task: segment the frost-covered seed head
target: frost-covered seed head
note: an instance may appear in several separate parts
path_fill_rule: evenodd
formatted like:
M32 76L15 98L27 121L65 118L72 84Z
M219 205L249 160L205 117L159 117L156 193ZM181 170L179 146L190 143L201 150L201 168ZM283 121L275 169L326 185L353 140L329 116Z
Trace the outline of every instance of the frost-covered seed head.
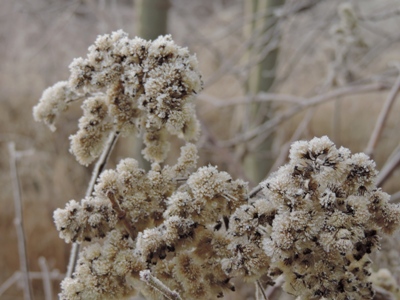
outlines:
M33 109L36 121L43 121L55 131L54 121L57 115L67 108L69 102L89 96L82 106L84 114L79 123L79 131L71 137L71 150L81 164L88 165L100 155L110 132L115 131L125 135L137 133L143 134L146 148L143 150L144 158L152 162L162 162L166 157L169 147L167 133L189 141L198 139L200 125L195 114L193 98L203 88L196 57L190 54L187 48L178 47L169 35L159 37L152 42L137 38L129 39L125 32L120 30L109 34L99 36L89 50L87 58L77 58L71 64L69 81L60 82L44 92L39 104Z
M294 143L290 151L290 162L262 183L267 201L277 208L269 233L264 237L263 248L272 261L271 267L282 271L286 281L283 287L288 292L305 298L322 297L345 299L349 297L356 299L371 299L373 292L368 280L369 268L369 254L379 248L378 228L390 233L400 226L400 205L388 204L388 195L377 189L374 183L377 173L374 163L364 154L352 154L345 148L337 149L327 137L323 137ZM351 290L345 283L351 279Z

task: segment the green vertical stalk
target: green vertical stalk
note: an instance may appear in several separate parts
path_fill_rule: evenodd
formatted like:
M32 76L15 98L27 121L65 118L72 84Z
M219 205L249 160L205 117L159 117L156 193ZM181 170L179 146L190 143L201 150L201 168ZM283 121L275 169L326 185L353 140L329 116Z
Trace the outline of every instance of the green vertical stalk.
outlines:
M167 28L168 12L170 5L169 0L137 0L136 2L137 10L137 21L136 25L137 29L137 35L145 39L155 40L159 35L163 35L167 33Z
M258 54L264 50L273 39L279 38L279 34L277 26L277 19L272 10L284 4L284 0L250 0L245 5L245 13L254 15L264 13L263 17L257 16L245 30L245 34L249 38L256 33L261 37L265 34L270 34L270 38L263 42L261 46L249 49L247 58L250 63ZM276 76L276 68L279 49L278 47L268 52L264 59L252 68L248 79L246 88L247 94L256 94L260 92L266 92L270 91ZM266 176L273 163L273 158L265 156L272 151L273 136L271 136L264 141L259 147L246 155L244 161L246 175L255 182L258 182ZM256 104L251 104L249 108L248 115L250 122L250 127L254 127L261 123L266 122L272 114L270 103L258 103ZM261 152L261 156L256 154Z

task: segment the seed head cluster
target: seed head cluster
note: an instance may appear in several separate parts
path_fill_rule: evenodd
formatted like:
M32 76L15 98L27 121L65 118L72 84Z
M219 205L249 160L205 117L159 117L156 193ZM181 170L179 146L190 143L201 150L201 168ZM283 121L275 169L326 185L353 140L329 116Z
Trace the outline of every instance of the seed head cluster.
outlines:
M306 142L302 141L294 143L290 152L290 163L282 167L268 179L262 183L267 200L277 209L273 222L270 236L264 239L263 246L266 253L271 259L271 269L275 272L283 273L285 278L284 288L287 292L309 299L324 297L331 299L370 299L373 295L372 285L369 281L371 261L368 254L379 248L379 239L378 232L391 233L400 226L400 206L388 203L390 196L375 186L374 181L376 174L375 163L364 154L351 154L349 150L344 148L337 149L326 136Z
M235 290L232 279L237 277L250 282L261 281L272 286L279 275L284 279L283 290L302 299L372 299L374 292L371 281L371 253L379 248L380 233L392 234L400 225L400 206L389 203L389 195L376 187L374 181L377 174L374 163L364 154L351 154L347 148L338 148L326 137L293 143L290 153L290 162L260 184L262 193L249 194L248 184L211 165L197 168L197 147L187 141L197 136L198 124L192 102L193 95L202 88L195 57L190 55L187 49L176 46L169 35L151 42L136 38L131 40L121 31L98 37L86 59L76 59L71 65L71 76L68 82L59 83L47 90L34 110L36 118L52 126L57 115L67 107L69 101L85 97L82 107L84 112L79 122L79 131L71 137L71 149L81 163L88 164L101 154L108 135L115 131L127 134L141 132L146 147L142 155L152 163L150 171L140 168L138 162L131 158L122 159L116 167L101 173L92 194L79 202L71 200L64 209L55 210L54 219L61 238L68 242L92 242L81 252L74 276L62 281L60 299L125 299L139 292L148 299L212 299L223 297L226 292ZM171 166L162 163L168 153L168 133L186 140L176 164ZM373 280L380 282L388 276L383 273Z
M172 40L170 35L162 36L152 42L139 38L129 39L127 34L121 30L108 34L99 36L93 45L89 47L88 57L75 59L70 66L71 73L69 81L58 83L46 90L34 110L35 119L44 122L55 131L55 120L59 113L67 109L69 103L85 97L82 107L84 113L79 122L79 131L71 137L71 150L81 164L87 165L93 162L100 154L111 131L119 132L125 135L136 133L142 134L146 147L143 151L145 158L152 162L162 162L166 157L169 147L168 134L176 135L189 141L197 138L199 131L199 125L192 102L194 95L202 89L202 81L198 69L196 56L190 54L187 48L178 47Z

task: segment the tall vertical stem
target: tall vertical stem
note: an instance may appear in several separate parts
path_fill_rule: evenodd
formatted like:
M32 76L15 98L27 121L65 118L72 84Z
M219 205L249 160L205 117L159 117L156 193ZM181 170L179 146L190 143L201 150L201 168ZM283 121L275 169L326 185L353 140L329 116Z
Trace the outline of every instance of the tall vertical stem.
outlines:
M17 170L17 155L14 143L9 143L8 145L10 157L10 169L12 181L13 193L15 209L15 214L14 223L16 227L18 240L18 247L20 263L21 272L22 272L23 283L24 299L29 300L33 299L33 293L32 288L29 277L29 270L27 254L26 248L26 244L25 233L23 225L23 208L21 196L21 190L20 183Z
M167 28L168 12L170 5L170 0L136 0L137 21L136 26L138 28L137 35L145 39L156 39L159 35L163 35L167 33Z
M51 300L53 295L51 278L49 269L47 263L46 259L44 257L40 257L39 260L39 265L41 269L43 276L43 285L44 295L45 300Z

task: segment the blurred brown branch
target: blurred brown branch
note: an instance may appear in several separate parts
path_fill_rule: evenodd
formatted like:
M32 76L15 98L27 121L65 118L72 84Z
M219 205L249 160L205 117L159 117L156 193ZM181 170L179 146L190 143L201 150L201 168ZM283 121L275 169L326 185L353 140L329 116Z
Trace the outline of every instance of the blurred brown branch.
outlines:
M293 103L297 104L307 100L306 98L296 96L292 95L279 94L260 92L259 94L253 95L232 98L228 100L219 99L211 95L205 94L203 93L198 96L198 99L204 101L213 105L217 107L225 107L237 105L246 105L257 102L274 102L272 101L281 102Z
M219 142L219 146L224 147L229 147L249 140L257 136L261 138L266 138L276 126L289 119L296 114L306 109L335 99L343 96L376 91L380 91L388 89L388 85L381 83L373 83L359 86L350 86L336 89L325 94L315 96L292 107L274 117L263 124L242 134L240 134L229 140Z
M400 77L399 75L389 94L385 102L379 115L367 146L365 150L365 153L373 158L374 150L384 127L386 123L387 117L400 89Z

